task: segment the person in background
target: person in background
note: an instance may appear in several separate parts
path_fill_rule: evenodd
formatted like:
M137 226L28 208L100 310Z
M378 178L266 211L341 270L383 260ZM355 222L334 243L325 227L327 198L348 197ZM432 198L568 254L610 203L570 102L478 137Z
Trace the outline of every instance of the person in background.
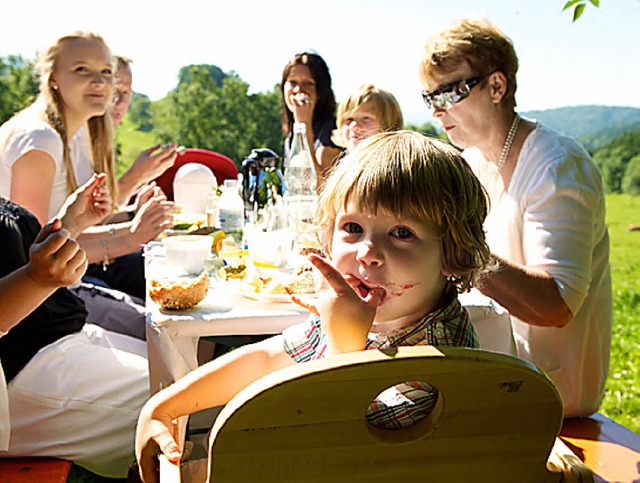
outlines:
M180 460L180 451L172 435L173 419L204 408L226 404L236 393L252 382L271 372L294 364L360 350L389 348L406 345L445 345L478 347L477 337L469 316L458 300L458 291L467 291L491 258L482 227L487 210L485 192L465 162L452 147L414 132L402 131L376 135L364 141L346 156L332 171L320 196L317 214L323 248L330 259L310 254L310 260L321 275L317 306L308 306L314 314L306 322L289 328L280 335L258 343L239 348L197 369L152 397L141 413L136 434L136 453L142 478L146 482L156 481L154 457L160 449L174 464ZM404 428L427 416L437 399L437 390L424 383L404 383L385 390L367 409L367 420L376 427L387 429Z
M350 150L354 148L361 140L379 132L392 131L397 131L403 128L404 124L401 109L395 97L389 92L370 84L363 84L344 101L339 104L337 116L337 129L334 133L334 140L336 144Z
M286 65L283 71L281 83L282 105L282 131L285 138L284 152L285 164L289 157L294 122L306 123L308 143L315 163L318 187L320 187L327 173L340 153L340 149L334 144L331 138L332 133L336 126L335 121L336 102L331 83L331 77L327 64L317 53L306 52L295 55Z
M172 166L177 156L177 144L171 143L163 146L159 143L140 152L128 170L122 174L118 181L119 197L118 204L125 205L137 189L142 185L155 179ZM114 88L113 105L111 110L112 114L113 128L116 129L120 124L128 111L132 97L132 81L131 60L122 56L115 56Z
M605 195L600 173L588 153L575 141L521 116L515 111L518 61L512 42L492 23L462 18L427 40L420 65L420 75L424 88L423 99L454 145L464 149L463 155L488 192L491 209L485 225L489 245L499 268L485 275L477 287L511 313L519 357L533 362L550 376L562 397L566 417L586 416L595 412L602 401L609 364L612 322L612 293L609 260L609 238L605 218Z
M41 229L37 218L25 209L0 196L0 248L4 255L0 260L0 304L3 309L0 325L0 379L0 402L8 402L8 412L0 411L0 457L46 456L68 459L102 476L124 478L133 459L134 430L139 411L149 396L148 364L144 342L86 323L85 304L64 287L79 281L87 265L87 258L75 238L82 230L98 222L111 211L112 202L104 185L106 175L92 175L88 182L72 194L52 221Z

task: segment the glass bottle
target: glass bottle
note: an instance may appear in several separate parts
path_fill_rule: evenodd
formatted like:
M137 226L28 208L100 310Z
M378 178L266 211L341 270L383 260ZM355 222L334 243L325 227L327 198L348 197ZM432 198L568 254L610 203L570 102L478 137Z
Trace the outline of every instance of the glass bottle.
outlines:
M316 172L306 136L306 123L293 123L293 135L289 159L285 162L284 179L285 190L283 196L283 201L287 227L294 233L296 244L304 246L313 245L312 240L315 234L313 226L318 199L316 188Z

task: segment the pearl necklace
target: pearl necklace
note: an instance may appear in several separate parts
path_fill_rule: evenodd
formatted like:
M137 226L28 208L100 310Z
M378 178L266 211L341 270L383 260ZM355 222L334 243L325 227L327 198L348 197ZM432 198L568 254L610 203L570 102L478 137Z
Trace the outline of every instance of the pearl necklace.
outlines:
M507 137L503 146L501 154L499 160L497 164L497 172L500 173L503 168L510 150L511 146L518 128L520 120L520 116L516 113L508 133Z

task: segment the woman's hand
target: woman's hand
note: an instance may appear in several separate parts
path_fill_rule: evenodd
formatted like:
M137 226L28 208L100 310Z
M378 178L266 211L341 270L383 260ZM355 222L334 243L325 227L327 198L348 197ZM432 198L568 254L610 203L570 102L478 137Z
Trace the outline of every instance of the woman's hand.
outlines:
M57 216L62 223L62 227L69 231L72 237L75 237L87 228L94 225L100 224L112 211L112 200L105 185L106 175L102 174L94 174L90 180L69 196L60 210Z
M29 250L29 262L27 266L27 273L40 287L65 287L79 282L86 270L88 264L85 252L80 247L78 243L72 238L67 230L62 228L62 224L59 219L55 219L42 228Z
M155 179L172 166L177 156L177 144L173 143L165 145L157 144L143 151L137 156L130 169L133 172L137 173L140 183L145 183Z
M318 303L315 307L304 303L294 295L293 300L315 313L320 315L323 329L327 336L329 353L351 352L365 349L368 333L371 328L376 312L381 300L382 294L380 290L374 289L362 296L353 289L346 278L332 265L326 260L312 253L308 258L322 276L319 283Z
M172 226L173 219L172 214L176 211L174 202L167 201L166 197L160 190L159 194L149 197L145 203L140 207L131 223L130 231L132 236L132 240L136 246L142 244L146 243L154 239L161 233ZM149 193L143 193L139 196L146 198Z
M302 92L293 94L291 105L293 107L292 111L294 118L294 122L301 122L307 124L307 130L310 131L312 125L313 113L315 105L310 96Z
M165 145L157 144L139 153L132 166L118 179L119 195L119 204L126 204L134 191L137 187L154 179L159 176L172 166L177 156L177 144L171 144Z
M133 209L133 213L137 213L143 205L153 197L158 197L163 196L166 200L166 196L160 187L153 181L141 187L136 196L132 204Z
M169 418L155 415L152 406L153 402L149 401L143 408L139 417L136 431L135 452L141 479L146 483L154 483L159 481L159 472L157 456L160 451L167 457L170 462L177 465L181 458L181 451L174 437L175 431L174 421Z

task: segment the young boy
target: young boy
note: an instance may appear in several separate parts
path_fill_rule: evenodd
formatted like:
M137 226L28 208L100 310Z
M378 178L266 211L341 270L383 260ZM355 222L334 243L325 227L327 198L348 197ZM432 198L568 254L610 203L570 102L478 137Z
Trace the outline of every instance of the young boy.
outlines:
M339 105L337 117L337 128L334 132L335 143L349 150L353 149L361 140L381 132L402 130L404 122L400 106L392 94L371 84L364 84Z
M317 213L322 245L329 259L311 255L310 260L321 275L317 305L311 308L316 314L303 324L289 328L280 335L253 345L242 347L199 368L152 397L141 413L136 434L136 454L144 481L152 481L155 470L153 459L159 448L174 464L180 460L180 451L171 434L172 422L176 417L227 403L240 390L266 374L293 364L346 352L417 344L477 347L477 338L467 313L457 299L457 292L471 287L477 275L490 261L482 227L487 210L485 192L464 161L452 147L414 132L401 131L375 135L358 146L334 169L321 194ZM371 424L384 428L405 427L429 411L434 401L429 388L416 388L423 393L408 421L404 415L408 405L401 405L399 412L379 397L370 408L368 419ZM412 401L413 388L396 387L399 393Z

